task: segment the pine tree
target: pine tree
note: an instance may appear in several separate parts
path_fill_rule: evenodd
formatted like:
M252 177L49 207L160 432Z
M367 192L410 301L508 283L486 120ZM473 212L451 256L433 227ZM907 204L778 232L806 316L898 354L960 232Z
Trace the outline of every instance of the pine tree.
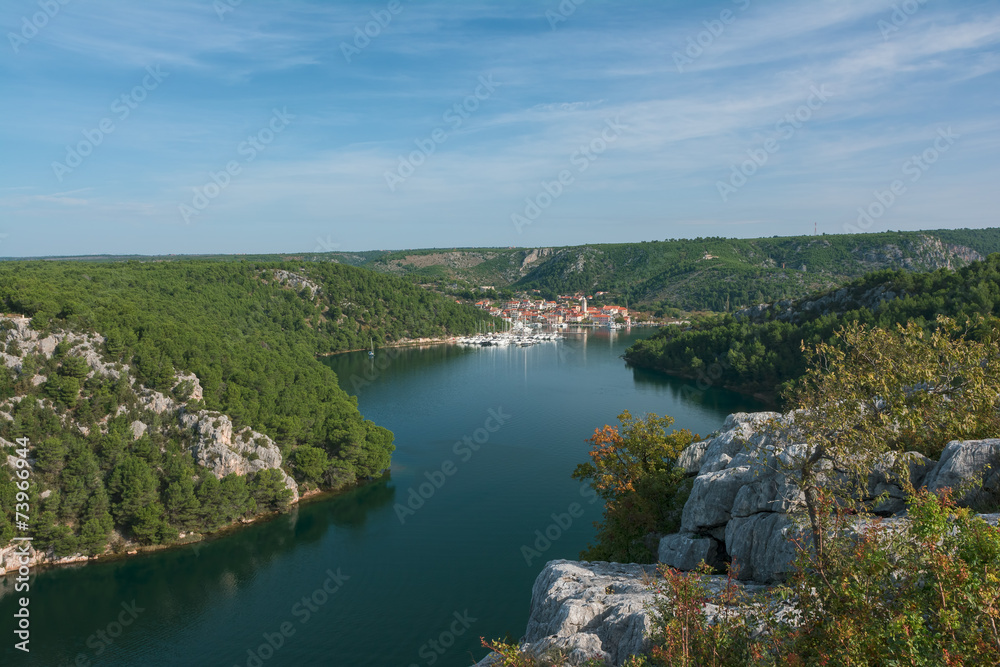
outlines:
M196 494L200 503L202 520L208 530L213 530L226 522L223 514L221 485L217 477L211 471L206 470L202 471L202 478Z
M201 504L196 495L194 481L190 475L185 475L168 483L167 487L163 495L166 515L170 523L186 530L196 527L201 509Z
M256 508L256 501L250 496L245 477L233 473L223 478L220 484L222 515L227 523L253 513Z
M112 511L117 521L126 525L131 525L132 521L138 516L141 509L158 501L157 488L157 480L148 464L142 459L132 455L128 455L117 465L112 473L108 488L113 500Z

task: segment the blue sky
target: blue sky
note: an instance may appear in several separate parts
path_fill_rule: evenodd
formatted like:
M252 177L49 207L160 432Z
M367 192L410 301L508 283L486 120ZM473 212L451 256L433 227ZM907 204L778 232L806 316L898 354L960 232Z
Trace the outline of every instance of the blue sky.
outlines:
M706 236L755 237L827 232L998 226L1000 190L1000 2L850 0L603 3L599 0L509 2L146 0L8 0L0 9L4 38L0 46L0 255L235 253L471 246L542 246Z

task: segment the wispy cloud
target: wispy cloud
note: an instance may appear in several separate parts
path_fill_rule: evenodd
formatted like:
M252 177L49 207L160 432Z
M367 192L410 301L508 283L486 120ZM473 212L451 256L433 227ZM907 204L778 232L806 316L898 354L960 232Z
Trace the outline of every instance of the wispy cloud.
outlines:
M13 104L1 109L0 208L5 219L47 229L49 239L67 238L66 251L99 252L113 230L137 251L246 251L301 237L302 249L327 234L349 249L401 245L556 243L682 236L687 226L743 234L799 232L802 218L835 221L884 180L941 125L953 125L964 139L906 204L893 209L899 224L981 225L996 208L998 121L1000 7L987 2L927 3L887 37L878 24L893 13L891 3L865 1L672 3L634 8L587 2L554 31L544 15L555 3L407 3L387 22L378 3L294 0L273 4L243 2L222 18L203 0L132 4L92 0L71 4L19 53L0 58L0 71ZM513 234L508 215L587 146L611 118L629 128L523 238ZM108 136L62 184L53 179L51 166L110 113L109 106L151 64L163 65L171 77ZM803 106L818 85L831 94L729 204L720 201L715 185L756 146L779 135L778 124ZM176 207L233 159L243 167L230 186L189 226L182 225ZM441 127L449 130L412 177L392 193L383 176ZM250 162L243 151L277 107L296 115L295 122ZM734 17L681 72L673 57L728 10ZM446 114L468 97L484 74L502 84L456 126ZM367 28L371 42L348 62L342 48ZM10 239L4 252L33 253L26 237ZM18 9L6 6L0 13L4 25L19 25Z

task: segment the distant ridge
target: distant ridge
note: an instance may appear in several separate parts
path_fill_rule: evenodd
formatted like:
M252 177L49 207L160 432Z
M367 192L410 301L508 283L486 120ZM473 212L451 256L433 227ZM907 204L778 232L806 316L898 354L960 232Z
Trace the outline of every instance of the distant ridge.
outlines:
M1000 228L987 228L736 239L715 237L627 243L535 248L501 247L245 254L165 255L158 256L108 255L33 259L105 262L120 261L177 261L188 259L227 261L330 261L406 278L442 291L463 291L470 297L485 285L501 290L538 290L547 294L605 291L636 306L659 311L670 309L729 312L766 302L803 297L815 291L835 287L874 271L896 269L921 272L945 268L960 268L1000 250Z

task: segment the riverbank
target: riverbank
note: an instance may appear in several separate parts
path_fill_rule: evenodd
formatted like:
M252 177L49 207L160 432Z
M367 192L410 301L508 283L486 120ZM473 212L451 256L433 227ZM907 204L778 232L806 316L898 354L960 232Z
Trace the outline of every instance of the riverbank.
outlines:
M705 390L711 388L718 388L733 392L759 401L769 408L781 408L782 404L778 397L777 392L762 392L749 390L744 387L719 382L704 374L698 375L638 364L627 359L627 352L621 356L626 362L627 367L658 373L671 377L696 382L696 389Z
M445 337L433 337L413 339L403 339L394 342L381 344L376 347L376 352L380 349L403 348L419 348L445 344L456 343L461 336L449 336ZM641 323L633 323L630 329L653 328L679 324L683 322L668 322L664 323L645 322ZM370 348L353 348L334 352L320 353L318 357L328 357L355 352L367 352ZM609 330L606 326L584 323L575 323L568 326L575 328L591 330ZM628 328L610 330L617 332L627 332ZM561 328L556 331L565 332L570 330Z
M383 344L377 347L376 352L380 349L399 348L409 348L414 347L419 348L451 343L455 343L459 337L457 336L450 336L448 337L438 337L411 339L403 339L391 343ZM328 357L355 352L367 352L370 348L358 348L318 354L321 357Z
M291 501L287 510L263 513L235 521L214 531L182 533L176 542L168 544L143 545L127 540L118 534L119 542L108 546L107 552L91 556L76 554L58 560L48 553L33 551L26 565L34 572L42 570L99 561L103 562L121 560L136 556L171 550L194 547L205 542L224 538L253 524L265 523L286 515L300 507L344 495L358 488L387 479L389 475L388 470L380 477L343 486L336 489L310 489ZM21 562L16 558L17 544L0 548L0 578L17 574Z

